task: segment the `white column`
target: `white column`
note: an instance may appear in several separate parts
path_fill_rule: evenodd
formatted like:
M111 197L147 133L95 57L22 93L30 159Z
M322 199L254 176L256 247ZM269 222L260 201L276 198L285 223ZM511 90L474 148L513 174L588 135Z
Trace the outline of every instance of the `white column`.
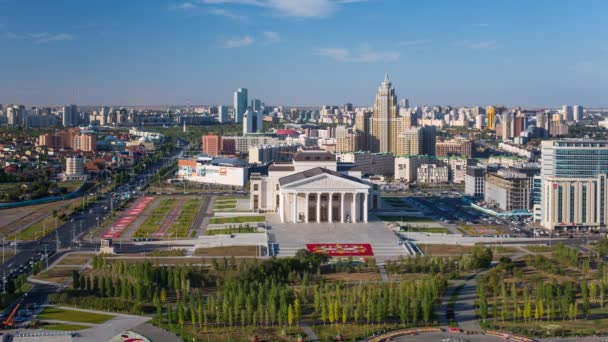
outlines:
M364 195L364 222L368 223L368 195L366 192Z
M279 200L280 198L279 204L279 208L281 223L283 223L285 222L284 213L285 208L284 207L284 195L281 191L281 193L279 193Z
M351 208L351 212L350 214L352 223L356 223L357 222L356 211L356 201L357 193L351 193L352 197Z
M292 193L293 197L292 210L292 223L297 223L297 193Z
M329 193L328 200L328 223L332 223L333 221L333 207L332 203L333 199L333 193Z
M309 223L309 192L305 193L305 207L304 205L305 211L305 222L308 223Z
M319 192L316 193L317 198L316 205L316 221L317 223L321 223L320 211L321 207L321 193Z
M345 193L342 192L340 195L341 201L340 218L340 222L343 223L344 223L345 219L344 210L344 201Z

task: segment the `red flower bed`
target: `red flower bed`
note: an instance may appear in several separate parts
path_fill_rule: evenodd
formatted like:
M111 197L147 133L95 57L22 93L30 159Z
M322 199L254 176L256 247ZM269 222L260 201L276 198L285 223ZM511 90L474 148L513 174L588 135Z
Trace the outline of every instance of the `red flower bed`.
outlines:
M333 257L348 256L372 256L374 255L370 244L337 244L334 243L330 244L307 244L306 247L310 252L317 253L323 253Z

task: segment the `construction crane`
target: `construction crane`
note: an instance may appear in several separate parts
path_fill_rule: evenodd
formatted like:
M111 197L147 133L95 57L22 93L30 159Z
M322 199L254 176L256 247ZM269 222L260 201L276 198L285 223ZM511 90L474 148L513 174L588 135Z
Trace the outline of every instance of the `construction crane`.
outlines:
M11 312L10 314L2 323L5 328L12 327L14 327L14 320L15 316L19 309L21 305L21 303L18 303Z

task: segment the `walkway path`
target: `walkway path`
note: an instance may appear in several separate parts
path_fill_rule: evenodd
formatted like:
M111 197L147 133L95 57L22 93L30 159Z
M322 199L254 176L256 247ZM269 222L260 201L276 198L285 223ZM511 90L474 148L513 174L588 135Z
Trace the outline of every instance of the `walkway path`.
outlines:
M450 286L445 296L443 297L439 312L439 324L443 327L447 327L449 323L447 318L448 310L448 305L451 297L457 292L457 296L455 300L453 309L454 319L460 328L466 330L481 330L478 318L475 311L475 301L478 297L476 292L477 282L477 278L491 269L489 268L473 274L465 278L454 281ZM516 260L526 255L528 253L522 253L511 256L511 260Z
M389 278L386 271L385 266L384 264L379 264L377 265L382 279L384 282L388 282L389 280Z
M302 329L307 336L307 341L312 342L318 342L319 340L317 336L311 327L306 323L302 322L301 325Z

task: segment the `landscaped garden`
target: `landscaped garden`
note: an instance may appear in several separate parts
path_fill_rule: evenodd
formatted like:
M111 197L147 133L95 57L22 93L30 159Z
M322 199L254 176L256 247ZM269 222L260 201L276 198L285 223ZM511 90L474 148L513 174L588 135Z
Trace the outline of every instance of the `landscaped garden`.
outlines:
M239 223L261 222L265 222L265 217L261 215L252 215L248 216L244 216L224 217L215 217L211 218L209 223L212 224L216 224Z

